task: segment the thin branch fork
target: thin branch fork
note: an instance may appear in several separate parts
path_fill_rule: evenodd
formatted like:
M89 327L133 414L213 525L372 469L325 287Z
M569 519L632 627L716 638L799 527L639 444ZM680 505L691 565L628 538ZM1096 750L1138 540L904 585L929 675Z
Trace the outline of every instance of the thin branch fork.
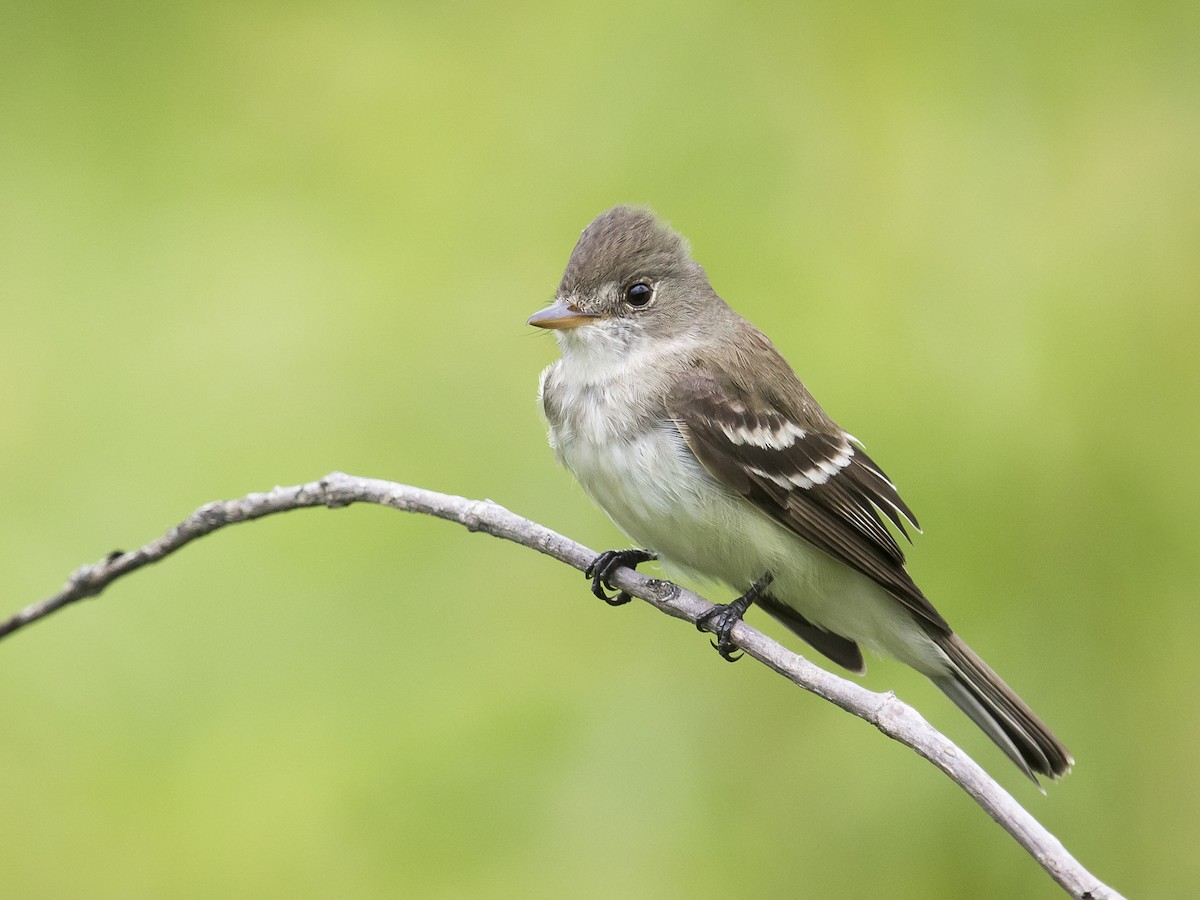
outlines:
M58 593L29 606L0 623L0 639L75 602L97 595L116 579L163 558L196 539L233 524L301 508L321 506L335 508L363 502L434 516L534 549L582 571L597 557L593 550L487 500L473 500L382 480L332 473L318 481L206 504L158 539L130 552L115 551L102 560L77 569ZM874 725L884 734L915 751L947 775L1020 844L1068 894L1081 900L1121 900L1121 895L1092 876L1065 847L967 755L892 693L875 693L816 666L741 621L732 629L732 642L746 654L798 685ZM670 582L653 579L623 567L611 577L612 586L644 600L666 614L695 624L713 606L707 600Z

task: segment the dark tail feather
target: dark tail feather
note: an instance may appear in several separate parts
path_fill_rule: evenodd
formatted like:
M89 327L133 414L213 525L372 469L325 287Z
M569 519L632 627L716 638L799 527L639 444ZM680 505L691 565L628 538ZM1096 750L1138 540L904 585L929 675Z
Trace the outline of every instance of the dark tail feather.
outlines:
M1000 747L1029 778L1037 784L1036 774L1056 779L1069 772L1074 761L1066 748L1016 694L1000 678L991 668L954 634L932 636L949 658L955 669L954 673L934 679L934 683Z

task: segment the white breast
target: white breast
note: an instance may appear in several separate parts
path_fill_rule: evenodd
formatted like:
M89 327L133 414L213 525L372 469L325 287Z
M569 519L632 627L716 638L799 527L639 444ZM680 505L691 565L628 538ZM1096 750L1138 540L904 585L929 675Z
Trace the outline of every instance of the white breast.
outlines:
M662 408L659 370L639 364L635 356L617 373L608 371L602 385L589 381L583 368L556 363L543 374L542 390L552 392L553 405L561 412L550 424L550 442L560 462L573 473L586 492L638 546L656 551L670 566L746 587L765 571L759 547L779 541L778 527L714 479L701 465ZM747 528L763 531L764 541L745 540Z

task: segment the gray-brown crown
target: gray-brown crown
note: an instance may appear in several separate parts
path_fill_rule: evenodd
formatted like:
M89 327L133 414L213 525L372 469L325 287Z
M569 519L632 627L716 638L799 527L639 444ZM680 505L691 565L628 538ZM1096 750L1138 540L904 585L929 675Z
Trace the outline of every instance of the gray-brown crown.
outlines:
M625 283L639 277L660 278L693 274L701 270L690 258L688 246L683 238L647 210L623 206L618 206L598 216L582 233L571 255L559 289L560 295L594 293L605 282Z

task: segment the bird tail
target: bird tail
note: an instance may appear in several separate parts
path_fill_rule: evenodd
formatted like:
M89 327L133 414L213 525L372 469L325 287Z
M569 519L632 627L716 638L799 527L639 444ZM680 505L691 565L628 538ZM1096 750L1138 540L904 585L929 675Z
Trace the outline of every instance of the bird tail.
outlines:
M1074 762L1068 750L1049 729L998 675L956 635L931 635L950 661L953 669L947 674L933 678L935 684L1000 747L1029 778L1037 783L1036 774L1056 779L1067 773Z

